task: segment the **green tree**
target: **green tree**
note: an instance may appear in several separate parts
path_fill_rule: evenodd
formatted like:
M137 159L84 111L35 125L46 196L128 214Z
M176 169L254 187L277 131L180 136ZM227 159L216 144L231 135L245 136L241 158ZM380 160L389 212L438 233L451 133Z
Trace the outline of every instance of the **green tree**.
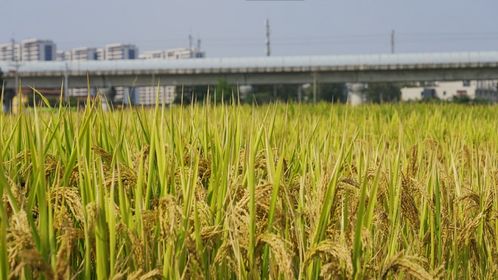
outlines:
M238 99L237 95L237 91L236 87L230 84L225 80L223 79L219 79L214 91L213 96L215 102L217 103L223 101L224 103L228 103L232 101L232 100L236 100Z
M252 93L247 96L245 101L251 103L262 104L266 103L279 101L283 102L287 102L296 101L298 97L298 85L293 85L289 84L285 85L280 84L276 85L257 85L253 86Z
M202 103L206 100L208 93L212 96L213 92L212 91L212 87L205 85L198 85L194 86L189 86L177 87L176 91L176 95L174 100L174 104L190 104L193 102L198 102Z
M375 103L394 102L398 102L401 97L401 88L398 84L392 83L369 83L365 89L365 93L367 97L368 101Z
M222 102L227 103L238 100L238 91L236 86L229 84L225 79L220 79L215 86L209 85L210 86L205 85L195 86L181 87L177 90L174 102L174 104L182 104L187 105L192 103L201 102L205 102L209 94L210 101L217 104Z
M327 83L323 84L319 84L319 93L318 100L323 101L335 103L345 103L347 100L347 94L346 90L345 85L344 83Z

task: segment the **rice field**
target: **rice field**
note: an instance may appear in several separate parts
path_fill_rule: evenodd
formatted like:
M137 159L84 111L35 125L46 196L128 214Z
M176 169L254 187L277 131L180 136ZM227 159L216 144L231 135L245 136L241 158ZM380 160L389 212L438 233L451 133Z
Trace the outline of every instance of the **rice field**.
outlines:
M49 113L36 109L15 115L0 115L0 278L31 279L419 279L497 279L498 272L498 108L489 106L425 105L372 105L353 107L322 104L314 105L275 104L260 107L224 105L212 105L146 109L136 108L104 113L96 102L79 113L60 107Z

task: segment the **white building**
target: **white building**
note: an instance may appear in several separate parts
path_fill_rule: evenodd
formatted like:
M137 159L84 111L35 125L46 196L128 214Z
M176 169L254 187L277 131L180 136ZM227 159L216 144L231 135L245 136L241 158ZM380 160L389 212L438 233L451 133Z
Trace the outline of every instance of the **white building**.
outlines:
M56 46L54 42L50 40L42 40L32 38L34 39L27 39L20 42L22 43L15 43L15 42L0 44L0 61L49 61L56 60L57 57L56 52Z
M54 42L50 40L30 39L25 40L21 41L21 61L51 61L56 59L56 46Z
M201 58L205 57L205 53L197 48L178 48L174 49L162 50L148 51L144 52L138 57L141 59L184 59L197 58Z
M16 42L10 42L12 43L8 43L0 44L0 61L18 61L21 59L20 50L20 45L15 43Z
M138 57L138 49L135 45L127 44L111 44L105 46L104 57L105 60L112 60L133 59L137 59Z
M62 51L57 53L57 60L111 60L134 59L138 58L138 49L136 46L128 44L111 44L104 47L105 48L82 47L63 52ZM112 94L113 100L108 100L118 104L120 103L127 104L129 101L134 102L136 98L134 94L135 90L131 88L121 87L115 87ZM71 97L81 98L85 97L89 94L87 88L72 88L68 90L68 95ZM96 95L96 89L90 89L90 95Z
M82 47L80 48L76 48L69 51L59 52L58 51L57 56L58 60L97 60L97 49L89 47ZM67 90L70 97L74 97L78 99L86 98L89 93L87 88L71 88ZM92 88L90 91L90 95L94 96L96 94L96 90Z
M165 51L164 51L158 50L160 51L147 51L140 53L139 58L140 59L164 59L165 57L164 55Z
M170 104L174 101L176 94L175 92L176 88L175 86L157 86L155 87L151 86L149 87L143 87L139 88L138 93L136 100L137 104L142 105L156 105L156 96L158 99L158 104Z
M97 60L97 49L95 48L88 47L85 47L81 48L71 49L71 60Z
M436 98L441 100L450 101L456 98L460 98L465 97L474 100L476 99L494 102L498 102L498 98L497 81L461 81L457 82L437 82L426 85L419 85L412 87L406 87L401 89L401 101L417 101L425 99Z
M138 91L138 95L136 99L137 104L142 105L152 105L156 104L156 96L160 104L172 104L176 96L176 86L154 85L156 86L145 87L141 87ZM198 48L176 48L178 49L161 50L151 51L147 51L140 54L139 59L182 59L201 58L205 57L205 53Z
M69 51L57 51L56 54L56 60L58 61L62 61L71 60L71 52Z
M96 60L105 60L105 49L103 48L97 48L96 51Z
M135 45L129 44L125 44L117 43L107 45L102 49L96 49L96 53L95 58L98 60L117 60L138 59L138 49ZM128 104L129 101L134 102L134 95L135 90L133 88L119 87L114 88L115 92L114 101L115 103Z

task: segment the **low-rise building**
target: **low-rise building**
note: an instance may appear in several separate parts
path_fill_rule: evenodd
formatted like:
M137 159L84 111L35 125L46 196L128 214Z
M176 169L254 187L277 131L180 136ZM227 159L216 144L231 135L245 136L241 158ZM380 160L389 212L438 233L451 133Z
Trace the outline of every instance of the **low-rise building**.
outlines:
M418 85L411 87L405 87L401 89L401 101L415 101L431 99L437 99L446 101L450 101L459 98L467 98L473 100L483 100L493 102L498 102L498 81L459 81L455 82L437 82L425 85Z
M138 95L136 99L137 104L142 105L156 105L156 97L159 104L172 104L176 96L175 92L176 88L175 86L157 86L155 87L151 86L149 87L141 87L138 91Z

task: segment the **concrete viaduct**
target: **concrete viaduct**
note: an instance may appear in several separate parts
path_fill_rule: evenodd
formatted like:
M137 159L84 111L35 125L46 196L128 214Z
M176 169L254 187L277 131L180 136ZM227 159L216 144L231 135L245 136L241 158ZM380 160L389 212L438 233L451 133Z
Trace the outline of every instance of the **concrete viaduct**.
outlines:
M222 79L234 85L325 83L337 82L356 83L383 82L436 81L467 80L485 80L498 79L498 52L467 52L463 53L431 53L313 56L222 58L189 59L181 60L137 60L91 61L16 62L0 62L0 70L3 74L3 84L6 91L15 89L20 82L24 86L39 88L60 88L63 82L69 88L86 88L89 82L93 88L107 88L113 86L132 87L166 85L211 85Z

